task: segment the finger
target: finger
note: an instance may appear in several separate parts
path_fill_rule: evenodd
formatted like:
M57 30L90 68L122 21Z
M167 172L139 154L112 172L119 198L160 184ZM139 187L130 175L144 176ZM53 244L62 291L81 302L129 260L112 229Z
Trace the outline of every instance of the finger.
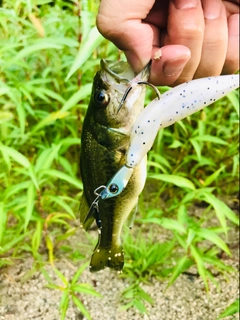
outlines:
M155 85L166 85L170 86L176 81L182 72L186 64L189 60L191 56L190 50L186 47L179 45L167 45L160 49L156 47L153 49L152 56L152 61L150 78L149 81ZM156 58L156 53L159 54L159 58Z
M196 78L220 75L225 61L227 51L228 39L228 28L225 8L221 0L202 0L203 10L205 21L205 30L203 43L202 50L202 54L200 62L197 70L194 76Z
M188 81L192 79L200 61L201 57L201 53L204 34L204 21L202 9L201 2L200 0L171 0L169 7L169 17L168 22L167 35L164 41L164 44L176 44L183 45L189 48L191 52L191 58L185 67L181 75L178 80L178 83Z
M222 72L222 74L228 74L235 73L239 68L239 18L239 14L232 14L228 19L228 46L225 63Z
M110 0L102 0L100 6L97 18L97 27L104 37L110 40L120 49L125 51L131 65L135 71L139 71L148 63L151 58L153 42L154 42L155 32L156 28L148 24L142 22L146 17L154 4L155 0L147 0L139 2L138 0Z

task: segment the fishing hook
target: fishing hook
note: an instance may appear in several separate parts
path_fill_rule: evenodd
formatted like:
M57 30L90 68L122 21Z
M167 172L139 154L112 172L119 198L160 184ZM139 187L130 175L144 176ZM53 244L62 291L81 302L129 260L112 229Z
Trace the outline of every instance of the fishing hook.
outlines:
M101 194L106 188L106 186L102 185L100 186L94 190L94 195L98 196L94 199L94 200L91 205L84 221L84 222L88 220L88 218L92 216L94 217L98 228L101 229L102 227L101 222L99 208L99 204L98 204L100 197L101 199ZM100 190L103 189L100 193L97 192Z
M144 84L150 86L155 92L157 96L158 100L160 100L161 96L161 95L158 89L157 88L157 87L150 83L146 81L140 81L136 83L139 84ZM127 97L132 88L132 86L129 86L126 90L121 100L118 108L117 113L119 112Z

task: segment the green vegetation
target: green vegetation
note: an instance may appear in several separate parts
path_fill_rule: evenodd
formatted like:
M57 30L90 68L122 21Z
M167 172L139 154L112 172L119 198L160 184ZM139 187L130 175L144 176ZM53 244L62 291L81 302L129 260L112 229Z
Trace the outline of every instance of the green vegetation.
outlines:
M125 58L115 48L98 34L94 25L98 1L81 1L20 0L16 1L4 0L0 13L0 218L0 267L11 263L28 252L33 256L37 264L54 263L55 254L68 250L68 255L80 268L70 283L55 267L56 273L63 283L63 287L55 286L49 279L49 286L55 290L63 290L63 297L60 303L61 315L64 320L70 299L89 320L88 312L74 292L97 294L89 285L76 283L86 265L82 261L93 251L93 246L85 247L80 253L65 244L76 231L79 216L78 210L82 187L79 175L79 160L81 127L88 102L93 78L102 57L114 60ZM149 154L147 187L141 197L138 216L132 233L124 232L126 262L122 276L127 278L130 285L122 296L123 308L137 307L142 313L146 311L145 302L155 303L143 290L140 284L154 278L160 280L166 278L170 286L181 273L186 271L192 266L196 267L208 290L208 281L216 282L214 272L226 273L232 270L218 257L222 253L231 254L226 242L228 231L239 223L237 216L221 199L227 196L235 197L238 191L238 92L232 92L229 96L187 119L159 132L154 145ZM145 238L146 231L153 236L157 226L161 230L168 229L172 238L163 243L154 243L151 237ZM193 208L197 204L203 207L200 217L194 214ZM225 311L227 315L236 312L236 303ZM147 101L153 98L149 92Z

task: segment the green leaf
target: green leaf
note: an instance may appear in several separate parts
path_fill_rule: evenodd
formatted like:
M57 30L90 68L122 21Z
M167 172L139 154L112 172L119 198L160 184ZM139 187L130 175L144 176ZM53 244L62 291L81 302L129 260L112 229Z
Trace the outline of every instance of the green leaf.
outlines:
M141 220L145 223L154 223L160 225L164 228L171 230L178 231L176 232L184 233L186 232L185 228L182 224L175 220L167 218L156 218L152 217L154 218L148 218Z
M127 310L134 306L134 301L133 300L131 301L130 302L126 304L121 306L120 309L122 311Z
M54 178L58 178L64 180L70 184L74 185L74 186L80 190L83 190L83 186L81 181L76 178L69 176L69 175L57 170L53 169L48 169L50 170L44 170L40 173L44 176L52 177Z
M195 231L193 229L189 228L188 231L188 235L186 245L188 248L189 246L192 242L196 235Z
M3 202L0 202L0 246L2 243L2 241L4 233L6 228L7 216L7 211L5 207Z
M232 272L236 270L232 267L228 266L225 264L219 259L218 258L209 256L205 254L203 257L204 261L205 262L212 265L213 266L217 267L219 271L220 270L223 270L228 272Z
M40 91L53 99L58 101L63 104L67 103L66 102L66 101L61 95L57 93L52 90L42 87L40 89L42 90Z
M60 303L61 316L61 320L64 320L68 309L69 303L69 294L68 290L65 290L62 295Z
M24 238L29 236L30 234L30 232L25 232L25 233L20 235L16 234L14 235L13 239L12 239L3 245L1 247L0 251L1 253L8 252L8 251L16 246L16 244L22 241L23 241Z
M0 124L10 121L14 118L14 116L12 112L4 111L0 111Z
M87 262L83 264L77 271L74 275L72 280L71 283L74 284L77 282L80 276L84 270L85 270L89 263Z
M186 270L190 268L193 264L194 263L192 259L188 258L188 256L184 256L178 261L174 269L173 270L172 274L168 283L168 287L173 284L180 274L184 272Z
M154 167L162 171L162 172L167 174L167 170L160 164L154 161L152 161L148 160L147 163L148 167Z
M61 45L52 43L47 41L41 41L39 40L41 42L31 45L29 45L20 51L7 63L3 67L4 69L30 55L35 52L39 52L41 50L52 49L56 49L60 50L62 47Z
M36 125L35 125L31 131L31 135L32 135L44 127L50 125L55 121L59 119L61 119L66 117L70 114L67 112L63 112L60 110L56 112L53 112L48 116L42 120Z
M218 246L218 247L224 251L229 255L231 255L229 249L223 240L214 232L208 229L202 228L200 229L194 229L195 234L213 243Z
M51 202L51 200L60 206L64 209L65 209L66 213L67 211L73 219L76 219L76 217L72 209L62 198L58 196L54 196L48 195L48 198Z
M27 197L26 212L24 216L25 219L24 224L24 228L26 232L27 228L27 227L30 220L32 216L34 206L35 202L36 192L35 186L32 184L29 185L27 192Z
M93 27L91 30L87 39L84 43L82 43L79 51L68 74L65 80L66 81L83 65L92 54L92 53L99 45L103 40L103 36L99 33L97 27Z
M36 227L33 234L31 244L32 242L32 247L34 252L37 252L41 243L42 238L42 234L43 222L41 221L37 221L36 226Z
M236 112L239 118L239 97L236 90L234 91L233 91L227 94L227 96L230 101L235 109Z
M36 176L34 168L31 164L29 168L28 167L29 171L29 176L30 176L33 183L37 190L39 191L39 188L37 176Z
M227 234L227 227L226 218L227 218L231 221L237 225L239 225L239 220L232 210L222 201L218 199L212 194L208 192L204 192L198 197L202 200L203 200L212 205L218 218L221 225L224 230L225 234Z
M193 138L191 138L190 141L193 146L195 151L197 155L198 160L200 163L201 159L201 147L199 143Z
M144 304L141 300L137 299L134 299L134 305L141 313L145 313L146 312L146 308Z
M225 311L221 313L218 319L222 319L237 313L239 313L240 309L239 311L240 307L239 298L237 298L231 305L227 307Z
M13 185L12 185L6 189L5 194L6 199L7 199L11 196L17 194L19 192L20 192L25 189L29 189L28 188L31 183L31 180L27 181L21 182L20 183Z
M54 272L66 287L67 289L68 285L68 281L67 279L57 268L53 267L53 270Z
M207 279L206 272L206 268L205 270L203 259L200 252L199 252L198 248L193 245L190 246L191 252L191 253L197 265L198 271L203 280L207 291L209 290Z
M210 185L211 183L215 181L221 172L222 171L225 169L225 165L223 166L214 172L214 173L207 177L207 178L204 182L203 186L206 187Z
M178 148L182 146L182 143L180 141L176 140L174 140L172 144L167 147L170 148L174 148L172 149L177 148Z
M35 166L35 171L38 172L41 170L50 168L53 162L57 157L62 144L63 143L61 143L56 146L54 144L51 148L43 150L42 152L37 159Z
M21 101L16 104L16 109L18 116L19 123L20 125L21 132L23 135L25 131L26 115L25 110Z
M0 96L6 94L10 91L10 87L0 87Z
M18 163L21 165L26 168L29 168L31 164L30 163L28 159L22 154L16 150L10 147L5 146L1 144L0 145L0 151L4 153L6 153Z
M91 317L89 313L82 303L81 302L76 296L72 295L72 299L74 303L82 314L89 320L91 320Z
M142 298L141 299L145 300L146 301L150 304L153 304L154 302L154 301L150 295L142 289L143 288L138 287L138 296Z
M208 142L224 145L225 145L229 144L225 141L215 136L207 135L203 135L201 136L197 136L193 138L194 140Z
M92 83L88 83L88 84L81 86L81 88L75 93L71 96L69 100L67 100L65 104L63 106L60 111L63 112L69 111L72 107L76 106L80 101L90 95L92 88Z
M75 284L71 286L71 289L75 292L77 292L85 294L89 294L93 296L100 297L101 297L101 295L93 289L90 285L86 284Z
M191 190L195 190L195 188L194 184L190 180L180 176L167 174L150 174L149 173L148 178L150 178L163 181L165 182L172 183L178 187L187 188Z

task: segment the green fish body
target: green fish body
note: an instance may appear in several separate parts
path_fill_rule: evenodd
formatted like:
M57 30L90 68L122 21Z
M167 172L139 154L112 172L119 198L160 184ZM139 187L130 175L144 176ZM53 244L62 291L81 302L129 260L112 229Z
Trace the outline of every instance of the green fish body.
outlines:
M89 106L84 120L81 141L81 153L80 160L81 172L84 189L81 201L80 212L80 218L82 226L86 230L90 227L95 218L94 214L89 214L89 209L96 196L94 192L97 188L103 185L105 186L122 165L125 163L125 155L128 148L131 131L138 114L144 109L145 86L139 85L134 86L133 83L140 81L147 81L150 67L148 66L138 75L134 78L135 75L126 62L110 62L102 60L100 69L95 76ZM98 271L106 267L112 268L116 270L122 270L124 263L124 255L120 237L122 228L125 221L133 216L136 211L138 201L138 197L144 186L146 178L146 159L144 159L134 170L127 186L122 193L118 196L104 200L99 200L99 218L101 221L101 228L99 229L99 238L91 259L90 266L90 272ZM119 105L126 90L130 85L130 80L132 88L126 100L119 110Z

